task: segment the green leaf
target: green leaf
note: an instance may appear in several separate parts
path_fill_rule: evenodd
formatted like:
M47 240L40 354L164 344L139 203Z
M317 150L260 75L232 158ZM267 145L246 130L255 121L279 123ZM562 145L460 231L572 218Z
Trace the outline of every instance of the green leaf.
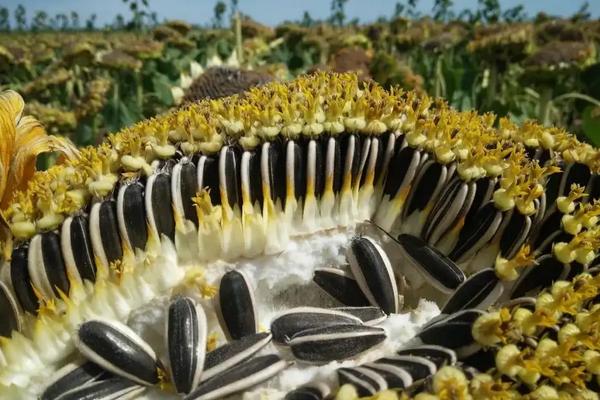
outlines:
M171 90L172 85L170 80L164 75L157 73L152 78L153 87L153 91L161 103L165 105L169 106L173 104L173 100Z
M583 113L582 128L585 135L590 141L594 146L600 146L600 112L599 114L598 109L591 106L587 106Z

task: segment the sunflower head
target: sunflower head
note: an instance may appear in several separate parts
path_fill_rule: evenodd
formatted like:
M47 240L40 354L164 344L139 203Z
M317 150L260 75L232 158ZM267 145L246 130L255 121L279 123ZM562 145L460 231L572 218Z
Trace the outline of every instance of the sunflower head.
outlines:
M524 79L528 82L532 82L538 84L554 85L558 76L567 77L580 71L594 62L596 58L596 51L595 47L592 43L569 41L553 41L541 47L524 61L525 69Z
M531 51L532 43L533 29L530 24L497 24L478 28L475 32L473 39L467 44L467 50L489 63L501 63L518 62L527 56Z
M125 52L120 50L111 50L113 51L102 52L98 53L97 58L97 63L100 65L111 69L125 71L138 71L142 66L142 61L133 57Z

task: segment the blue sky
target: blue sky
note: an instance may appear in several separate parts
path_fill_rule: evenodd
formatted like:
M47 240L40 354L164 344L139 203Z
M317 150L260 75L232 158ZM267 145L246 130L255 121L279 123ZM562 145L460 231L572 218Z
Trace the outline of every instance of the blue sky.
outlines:
M20 4L25 5L28 12L28 17L32 16L34 10L44 10L51 15L73 11L77 11L83 21L92 13L97 14L99 23L103 24L112 21L117 13L121 13L127 17L129 12L123 0L0 0L0 5L13 10ZM274 25L284 20L299 19L307 9L313 18L326 18L330 13L330 0L239 0L239 7L241 11L266 24ZM209 22L213 15L213 7L217 0L149 0L151 9L157 12L160 19L183 19L196 24L204 24ZM570 15L577 11L584 0L500 0L503 9L512 7L518 4L524 4L529 15L533 15L540 11L558 15ZM370 22L383 15L392 15L397 0L349 0L346 6L346 13L349 19L357 17L363 22ZM461 10L466 8L475 9L478 0L454 0L455 8ZM589 0L590 10L595 18L600 17L600 0ZM426 13L430 11L434 0L418 0L420 11ZM224 0L228 5L230 0Z

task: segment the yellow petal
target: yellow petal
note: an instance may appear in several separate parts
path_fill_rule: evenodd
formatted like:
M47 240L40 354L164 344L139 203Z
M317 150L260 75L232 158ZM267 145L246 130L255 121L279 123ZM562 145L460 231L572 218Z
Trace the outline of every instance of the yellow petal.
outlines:
M69 159L77 157L78 151L67 139L47 135L45 130L41 123L31 116L22 116L24 105L23 100L19 94L13 91L0 92L0 207L5 208L15 191L24 189L35 171L36 160L38 155L45 152L56 151L62 153L64 157Z

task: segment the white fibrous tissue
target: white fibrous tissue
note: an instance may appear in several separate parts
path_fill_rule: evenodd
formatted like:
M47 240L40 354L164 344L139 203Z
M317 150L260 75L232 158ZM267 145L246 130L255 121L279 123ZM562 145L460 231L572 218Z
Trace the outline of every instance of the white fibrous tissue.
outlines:
M344 306L330 297L312 281L313 273L316 268L327 267L346 268L345 250L354 233L350 230L336 230L293 238L288 244L285 250L279 253L240 260L232 263L218 262L203 267L203 278L210 284L217 286L220 278L227 270L234 269L243 271L253 284L260 331L269 330L271 320L279 313L293 307L303 306L326 307ZM391 315L379 325L387 331L387 339L376 348L358 356L354 359L320 365L312 365L295 361L289 350L271 343L260 351L261 355L276 352L290 361L290 366L271 379L231 398L250 400L282 399L287 392L310 382L336 383L336 368L355 366L392 354L417 333L418 328L440 313L434 301L421 299L411 311ZM164 334L165 330L166 312L170 296L162 296L155 299L131 313L128 324L152 346L162 360L167 363ZM206 313L209 335L216 334L220 346L227 341L218 323L213 300L200 298L196 294ZM151 388L142 398L149 399L170 399L166 393ZM188 289L182 291L189 295L195 295Z

